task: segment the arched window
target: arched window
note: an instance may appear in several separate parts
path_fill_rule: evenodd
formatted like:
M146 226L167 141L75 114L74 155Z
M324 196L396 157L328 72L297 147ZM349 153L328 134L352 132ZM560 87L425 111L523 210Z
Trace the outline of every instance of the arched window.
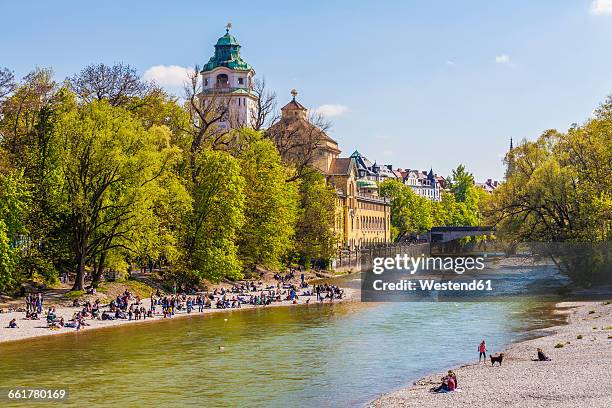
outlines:
M216 78L216 86L219 87L228 87L229 85L229 79L227 74L218 74Z

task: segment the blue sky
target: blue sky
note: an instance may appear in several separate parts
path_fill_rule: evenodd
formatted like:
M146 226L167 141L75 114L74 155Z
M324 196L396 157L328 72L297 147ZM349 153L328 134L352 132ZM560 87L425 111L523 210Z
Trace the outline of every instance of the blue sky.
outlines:
M345 155L357 149L373 160L398 167L430 169L445 176L461 162L480 179L503 177L502 159L510 140L533 139L548 128L566 129L571 123L584 121L612 89L612 0L410 1L321 1L296 2L278 1L77 1L29 2L0 0L4 17L0 33L0 63L22 77L35 66L52 67L60 80L91 63L122 61L165 82L172 91L178 69L205 63L213 52L213 46L229 20L233 25L232 32L242 45L242 55L278 94L281 106L290 98L289 91L297 87L300 101L308 107L329 112L334 125L330 135L338 140Z

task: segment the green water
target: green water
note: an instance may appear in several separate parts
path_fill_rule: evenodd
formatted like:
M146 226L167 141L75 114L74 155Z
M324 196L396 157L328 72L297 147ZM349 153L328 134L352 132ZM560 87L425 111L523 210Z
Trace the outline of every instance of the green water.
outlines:
M351 303L243 310L68 334L0 345L0 387L31 386L68 387L70 395L67 401L60 403L29 403L20 406L62 406L79 407L94 406L137 407L152 406L175 407L203 406L210 407L332 407L361 406L381 393L403 386L422 375L477 358L476 348L481 339L486 338L490 350L498 350L517 338L528 328L550 324L549 318L536 302L523 299L515 302L477 304L471 303L398 303L376 304Z

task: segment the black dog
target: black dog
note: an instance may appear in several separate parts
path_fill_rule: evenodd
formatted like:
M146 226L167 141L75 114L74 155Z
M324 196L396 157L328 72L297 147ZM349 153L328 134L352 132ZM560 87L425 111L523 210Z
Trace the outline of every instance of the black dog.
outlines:
M499 356L493 357L495 356L490 355L490 357L492 365L493 366L495 362L498 362L501 367L501 365L503 360L504 354L505 353L500 353Z

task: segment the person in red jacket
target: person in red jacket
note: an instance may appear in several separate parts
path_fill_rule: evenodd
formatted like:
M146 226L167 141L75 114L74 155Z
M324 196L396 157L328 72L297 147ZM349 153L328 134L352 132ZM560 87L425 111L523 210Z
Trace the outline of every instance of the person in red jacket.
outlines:
M481 360L481 358L483 358L483 362L486 363L486 354L487 350L486 345L484 340L483 339L478 348L479 354L479 364Z

